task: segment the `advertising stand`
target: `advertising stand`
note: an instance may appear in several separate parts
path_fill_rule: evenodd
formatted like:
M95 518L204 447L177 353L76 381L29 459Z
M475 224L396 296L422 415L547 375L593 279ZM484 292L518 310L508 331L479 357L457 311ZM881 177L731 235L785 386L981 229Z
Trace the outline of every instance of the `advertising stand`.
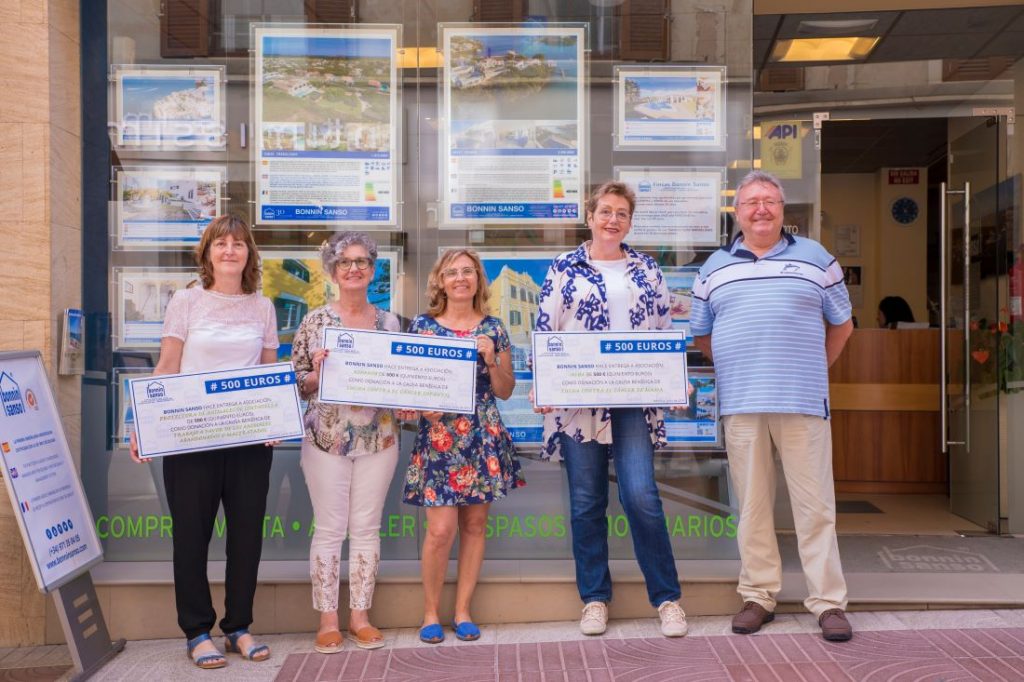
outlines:
M52 593L77 674L72 679L85 680L125 647L125 640L111 641L89 571L103 560L103 553L69 448L39 350L0 353L0 461L3 467L3 478L39 589L44 593Z

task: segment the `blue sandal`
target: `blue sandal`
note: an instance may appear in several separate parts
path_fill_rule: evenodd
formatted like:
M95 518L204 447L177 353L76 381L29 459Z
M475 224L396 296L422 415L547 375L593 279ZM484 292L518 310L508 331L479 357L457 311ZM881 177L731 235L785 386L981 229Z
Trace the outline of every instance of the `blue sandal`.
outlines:
M481 633L478 627L471 621L464 621L463 623L457 623L453 622L453 627L457 639L464 641L474 641L480 638Z
M270 657L270 650L268 646L264 644L255 644L246 651L243 652L239 647L238 640L245 635L250 634L248 630L244 628L231 633L225 633L225 653L237 653L244 659L256 662L260 662L266 660Z
M436 623L434 624L426 625L421 628L419 632L419 640L428 644L437 644L442 643L445 637L442 626Z
M194 651L198 645L205 641L212 641L208 632L186 641L187 651L187 655L192 662L198 667L202 669L216 669L225 667L227 662L223 654L219 651L204 653L198 655L194 655Z

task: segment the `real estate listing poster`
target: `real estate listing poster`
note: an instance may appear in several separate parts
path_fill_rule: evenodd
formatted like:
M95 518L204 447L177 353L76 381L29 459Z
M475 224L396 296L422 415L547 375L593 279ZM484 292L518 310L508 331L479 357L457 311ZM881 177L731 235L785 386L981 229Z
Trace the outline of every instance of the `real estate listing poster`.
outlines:
M726 114L724 92L725 68L710 66L620 66L615 69L616 96L615 149L725 150Z
M262 26L254 28L253 118L255 122L254 167L257 202L256 221L259 225L315 224L397 227L399 144L396 50L400 44L399 27L384 26L369 28L311 28Z
M224 76L224 68L216 66L174 67L115 65L112 69L111 123L114 146L121 148L183 151L192 150L223 150L226 145Z
M586 163L584 46L585 28L548 26L521 28L499 28L442 26L441 37L444 65L442 84L442 201L444 209L442 224L451 227L468 224L578 223L582 217L582 198Z
M187 287L189 283L199 279L194 269L183 270L154 268L119 268L114 268L116 331L113 349L159 348L166 307L176 291Z
M661 268L670 294L670 310L673 328L685 331L688 339L691 339L690 328L690 317L692 306L692 288L700 266L664 266Z
M665 410L666 436L670 444L706 447L722 447L722 442L718 408L717 383L714 371L709 368L690 368L688 378L694 389L687 407L681 410Z
M191 247L198 243L206 227L220 212L225 169L221 167L194 167L141 166L115 168L115 248Z
M632 187L637 198L628 240L631 245L700 246L719 246L721 233L720 220L721 192L724 181L724 171L716 168L615 168L615 176Z
M541 445L543 431L543 415L534 413L528 396L533 384L533 373L529 364L530 336L536 322L540 292L548 270L557 252L537 252L481 251L480 255L489 284L491 314L501 319L509 335L512 346L512 357L516 386L510 400L497 402L502 419L517 445Z

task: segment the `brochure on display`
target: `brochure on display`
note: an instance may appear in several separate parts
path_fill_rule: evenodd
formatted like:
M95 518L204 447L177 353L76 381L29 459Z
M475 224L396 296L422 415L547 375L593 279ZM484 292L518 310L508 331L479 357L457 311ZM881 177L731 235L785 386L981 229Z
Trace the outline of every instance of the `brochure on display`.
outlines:
M715 168L622 168L615 168L615 177L632 187L637 197L629 238L630 245L679 245L716 247L720 244L721 224L720 214L721 192L725 181L724 170Z
M257 200L256 223L262 225L372 225L378 227L397 227L399 116L396 52L400 44L399 27L343 28L313 28L256 26L253 31L255 54L253 95L255 130L254 150L255 190Z
M688 378L694 390L686 407L679 410L666 410L665 415L666 436L669 443L696 446L721 447L723 443L719 426L717 383L713 368L690 368Z
M616 96L615 149L725 150L726 114L724 94L725 68L705 66L617 66L615 70Z
M443 225L522 223L576 223L581 220L586 158L585 74L584 69L585 29L579 26L534 26L519 28L499 28L441 25L441 39L444 62L442 82L442 171Z
M0 354L0 462L3 478L39 589L48 593L103 560L103 550L99 542L80 479L71 455L40 353L36 350Z
M334 300L337 295L336 286L324 272L319 252L315 250L291 250L281 251L266 249L261 252L262 280L262 293L273 303L276 313L279 339L278 360L291 359L294 336L303 318L310 312ZM367 292L369 302L386 311L397 313L400 299L399 272L402 261L402 250L379 247L374 275Z
M222 188L226 172L224 167L193 167L143 166L115 168L115 246L120 248L189 247L197 244L209 222L221 212Z
M535 377L534 388L537 405L560 408L676 406L688 406L685 334L679 331L634 331L624 332L534 332L532 336L533 357Z
M331 350L323 362L318 399L322 403L461 413L472 413L475 408L477 363L476 338L460 338L327 327L324 331L323 348Z
M187 374L164 375L130 379L129 386L139 452L142 457L159 457L302 437L304 429L294 370L290 363L277 363L230 370Z
M115 305L115 327L114 349L145 348L159 348L165 311L176 290L184 288L199 277L193 269L181 270L154 268L124 268L114 267Z
M115 446L126 447L130 444L130 435L134 428L134 414L130 394L130 380L151 377L151 369L114 368L115 401L114 408L116 417L114 439Z
M690 338L690 317L692 306L692 290L695 278L699 270L699 266L663 266L661 269L670 293L670 310L673 328L684 331L687 338Z
M540 445L543 441L543 416L534 412L529 397L534 375L529 364L530 336L535 326L540 291L549 268L558 251L484 251L479 253L489 285L491 314L502 320L512 345L512 360L516 384L511 398L497 403L503 422L517 445Z
M126 148L182 151L197 150L224 150L226 142L224 68L217 66L167 67L157 66L117 65L112 68L112 126L114 147Z
M63 311L61 322L61 334L60 353L58 365L58 373L62 375L84 375L84 318L82 309L68 308Z

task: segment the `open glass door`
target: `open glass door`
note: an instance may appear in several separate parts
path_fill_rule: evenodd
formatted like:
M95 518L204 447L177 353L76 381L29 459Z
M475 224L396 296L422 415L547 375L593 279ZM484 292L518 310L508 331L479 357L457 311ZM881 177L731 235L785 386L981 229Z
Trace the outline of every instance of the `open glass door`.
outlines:
M999 276L1005 265L1000 255L1006 251L1000 227L1000 213L1006 209L1001 191L1005 120L1000 117L949 118L948 185L943 184L944 198L941 238L943 295L942 308L945 387L943 394L943 448L949 453L951 511L993 532L999 532L1000 506L998 392L1000 303Z

